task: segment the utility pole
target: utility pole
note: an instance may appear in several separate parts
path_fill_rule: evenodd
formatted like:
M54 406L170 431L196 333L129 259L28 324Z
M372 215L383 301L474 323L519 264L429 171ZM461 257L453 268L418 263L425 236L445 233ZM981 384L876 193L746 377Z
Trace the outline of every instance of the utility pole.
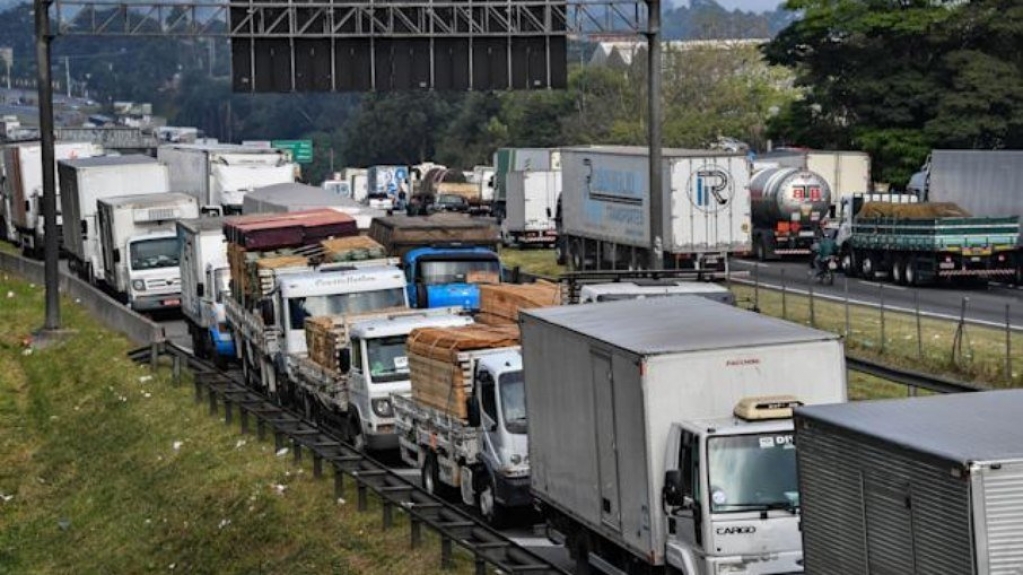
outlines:
M66 88L66 92L69 99L72 95L71 88L70 61L69 57L65 55L65 68Z
M45 277L45 296L46 310L43 331L57 331L60 327L60 321L58 273L58 244L56 214L56 199L54 145L53 92L51 81L51 37L49 11L52 0L35 0L35 6L37 81L43 188L44 235L45 257L44 267Z
M648 132L649 158L649 188L650 256L649 269L654 270L663 269L663 230L664 226L662 169L661 98L661 54L660 29L661 25L660 0L646 0L648 11L648 30L646 34L648 46Z

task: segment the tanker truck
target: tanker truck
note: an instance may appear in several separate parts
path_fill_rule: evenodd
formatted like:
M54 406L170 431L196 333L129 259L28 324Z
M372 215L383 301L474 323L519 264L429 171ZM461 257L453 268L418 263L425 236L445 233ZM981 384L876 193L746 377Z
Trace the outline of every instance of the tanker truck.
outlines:
M815 237L815 230L826 216L831 205L831 190L826 180L817 173L803 169L787 167L769 167L756 172L753 176L750 187L753 228L752 236L753 252L760 261L794 255L809 256Z

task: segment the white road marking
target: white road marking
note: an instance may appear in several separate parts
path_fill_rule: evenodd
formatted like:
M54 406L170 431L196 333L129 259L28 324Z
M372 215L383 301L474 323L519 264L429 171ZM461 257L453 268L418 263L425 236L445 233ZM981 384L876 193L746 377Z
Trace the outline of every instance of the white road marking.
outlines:
M874 288L883 285L885 290L907 291L909 289L907 287L895 285L873 281L865 280L857 280L861 285L868 286Z

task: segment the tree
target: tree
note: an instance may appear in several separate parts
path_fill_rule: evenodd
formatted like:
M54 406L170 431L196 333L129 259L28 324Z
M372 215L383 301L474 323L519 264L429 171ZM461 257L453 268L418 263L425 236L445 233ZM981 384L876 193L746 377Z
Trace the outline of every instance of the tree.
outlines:
M766 47L768 61L795 69L798 84L806 89L805 99L788 107L770 126L771 134L782 141L816 147L859 147L872 154L875 178L902 185L932 147L997 148L1023 144L1019 135L1023 110L1023 57L1017 47L1023 43L1023 6L1008 0L974 0L970 2L930 0L789 0L785 8L802 12L804 18L791 24Z

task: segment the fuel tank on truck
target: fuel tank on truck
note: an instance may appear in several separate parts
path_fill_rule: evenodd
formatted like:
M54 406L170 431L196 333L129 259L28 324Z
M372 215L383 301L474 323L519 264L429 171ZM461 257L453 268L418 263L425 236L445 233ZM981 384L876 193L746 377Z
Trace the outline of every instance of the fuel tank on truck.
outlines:
M831 203L831 192L827 181L817 173L803 169L787 167L771 167L760 170L753 175L750 186L753 218L758 224L763 225L778 221L800 222L806 224L819 221L828 213Z

